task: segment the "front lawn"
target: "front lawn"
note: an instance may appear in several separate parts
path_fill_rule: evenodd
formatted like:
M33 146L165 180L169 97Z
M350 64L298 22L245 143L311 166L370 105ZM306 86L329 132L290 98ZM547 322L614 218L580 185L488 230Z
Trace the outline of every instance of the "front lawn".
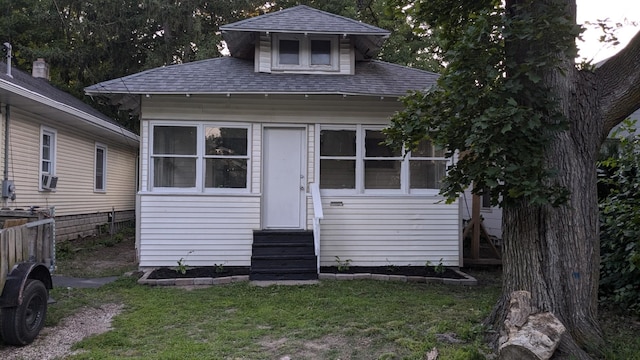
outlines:
M375 281L322 281L319 285L258 287L244 283L193 289L138 286L133 279L125 278L99 289L55 289L53 293L58 303L50 308L49 322L54 323L78 306L112 302L125 303L125 312L115 318L113 331L81 341L76 347L85 351L70 358L77 359L138 358L173 359L280 359L288 355L291 359L425 359L425 354L434 347L438 349L441 359L484 359L483 353L490 352L483 344L480 323L490 310L498 293L497 285L469 287Z

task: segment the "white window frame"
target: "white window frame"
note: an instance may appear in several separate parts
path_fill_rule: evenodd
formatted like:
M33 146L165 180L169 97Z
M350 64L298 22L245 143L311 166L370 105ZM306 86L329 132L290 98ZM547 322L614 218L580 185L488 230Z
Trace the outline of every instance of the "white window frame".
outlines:
M40 131L40 135L39 164L38 162L39 170L39 181L38 179L39 190L42 191L49 190L42 187L42 179L43 175L56 176L56 170L57 136L57 131L51 127L41 126ZM44 147L43 138L45 135L50 137L50 147L49 151L50 159L44 159L43 157L44 153L43 149ZM46 172L42 170L42 164L46 161L50 162L50 171Z
M333 72L339 71L339 40L337 36L321 35L287 34L272 34L272 70L277 71L314 72L318 71ZM311 40L325 40L331 42L330 51L331 65L311 65ZM294 40L299 42L299 64L280 64L280 54L279 50L280 44L280 40Z
M397 157L390 157L389 160L401 160L400 180L401 184L399 189L365 189L364 169L365 153L365 137L367 129L377 131L384 129L385 126L375 125L354 125L348 126L316 124L316 151L315 179L320 179L320 162L324 159L333 159L337 157L329 156L320 156L320 135L323 130L355 130L356 134L356 154L355 158L356 164L355 185L355 189L320 189L322 195L330 196L351 195L407 195L412 194L416 195L435 196L439 194L440 189L411 189L409 168L411 159L411 153L406 154L403 158ZM445 161L448 167L453 160L442 157L419 157L414 160L421 160L425 159L432 160Z
M252 152L251 148L252 142L251 136L253 131L250 123L233 123L212 121L202 122L181 122L177 123L174 121L154 121L149 123L148 165L148 188L151 192L160 193L191 193L214 194L245 194L250 193L251 185ZM196 157L196 178L194 187L160 187L154 186L154 159L153 146L154 142L153 135L155 126L174 126L195 127L197 140L195 156L191 155L174 155L177 157ZM205 156L205 137L204 133L206 127L243 128L247 130L247 153L246 157L247 163L246 188L205 188L205 163L207 158L211 158L211 156Z
M94 156L94 192L106 193L107 189L106 187L107 183L107 146L99 143L95 143ZM98 161L98 151L101 150L103 154L102 159L102 182L100 185L97 180L99 162Z

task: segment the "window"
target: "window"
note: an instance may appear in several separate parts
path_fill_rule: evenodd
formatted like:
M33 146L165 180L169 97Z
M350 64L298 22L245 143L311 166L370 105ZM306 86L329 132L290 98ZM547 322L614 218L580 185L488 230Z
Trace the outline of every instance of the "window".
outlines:
M447 160L444 156L444 151L437 149L427 140L422 141L414 152L403 155L401 151L394 150L383 143L385 137L380 128L359 126L348 129L341 129L328 126L321 129L319 142L320 186L322 190L350 190L360 194L369 192L378 193L436 193L441 185L441 180L445 175Z
M179 189L190 191L222 191L230 189L248 189L249 167L249 126L223 126L208 123L193 125L167 125L153 124L151 158L152 187L156 189L165 188Z
M311 65L331 65L331 40L311 40Z
M107 149L105 145L95 144L95 165L94 172L95 176L94 183L94 190L98 192L102 192L106 191L106 155Z
M248 128L205 127L205 188L247 188L248 148L247 150Z
M153 129L153 148L152 152L154 173L153 180L153 187L161 187L196 188L196 166L198 158L197 153L197 127L193 126L155 126Z
M337 37L323 36L322 37L316 36L285 34L275 34L273 40L273 70L301 71L317 70L330 71L335 71L339 70L338 51L338 41Z
M320 183L323 188L334 189L355 189L356 181L356 130L322 130L320 134Z
M52 129L43 127L41 129L40 161L40 187L41 189L46 175L51 176L55 175L55 168L56 162L55 158L56 152L56 131Z
M298 40L280 40L279 49L280 49L279 54L279 64L296 65L300 65L299 58L299 54L300 48Z

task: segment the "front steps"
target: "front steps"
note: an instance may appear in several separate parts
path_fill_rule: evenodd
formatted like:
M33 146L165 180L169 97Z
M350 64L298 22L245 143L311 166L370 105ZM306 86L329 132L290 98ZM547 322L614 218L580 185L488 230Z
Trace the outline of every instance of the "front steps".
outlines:
M250 280L264 280L268 281L289 280L318 280L317 261L314 250L313 232L300 230L261 230L254 231L250 275Z

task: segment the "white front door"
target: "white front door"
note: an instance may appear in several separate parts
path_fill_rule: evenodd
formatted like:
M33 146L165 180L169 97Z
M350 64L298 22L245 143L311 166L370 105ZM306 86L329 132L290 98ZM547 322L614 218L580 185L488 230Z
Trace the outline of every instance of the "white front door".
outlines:
M303 229L305 217L306 183L305 169L306 155L305 128L289 128L265 127L263 137L263 204L262 209L263 229Z

